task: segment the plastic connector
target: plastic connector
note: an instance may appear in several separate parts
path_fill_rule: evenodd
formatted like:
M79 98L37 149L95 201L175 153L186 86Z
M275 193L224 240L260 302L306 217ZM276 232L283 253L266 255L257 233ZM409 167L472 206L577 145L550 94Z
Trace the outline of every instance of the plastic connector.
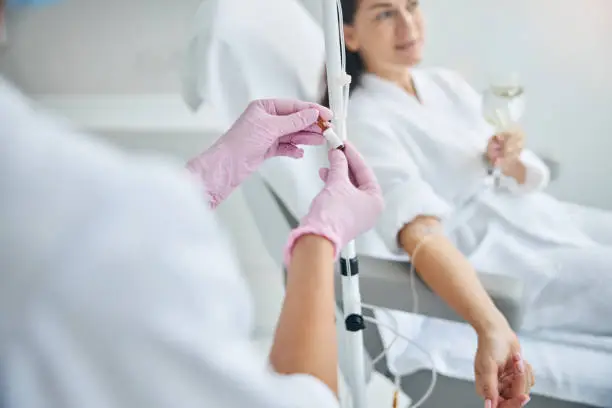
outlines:
M343 150L344 148L344 144L343 142L338 135L334 132L332 128L328 128L323 132L323 136L324 136L331 147L330 148Z
M323 135L327 141L331 148L336 149L344 150L344 144L342 140L333 129L329 123L324 121L322 118L319 118L317 124L321 129L323 131Z

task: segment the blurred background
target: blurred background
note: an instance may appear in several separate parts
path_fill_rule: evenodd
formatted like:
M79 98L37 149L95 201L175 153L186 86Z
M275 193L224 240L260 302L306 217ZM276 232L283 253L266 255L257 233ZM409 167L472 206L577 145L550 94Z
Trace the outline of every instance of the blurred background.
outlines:
M84 129L124 149L162 153L183 161L206 147L224 130L226 124L215 112L215 106L205 105L196 113L189 110L182 99L180 72L187 43L194 26L194 15L202 0L65 0L53 5L11 10L5 17L5 34L0 36L0 73L45 107L73 121ZM491 73L509 69L519 73L527 94L527 109L522 121L527 135L527 145L554 167L555 177L548 190L556 198L612 211L612 159L612 23L612 1L608 0L422 0L428 34L424 65L449 67L462 73L477 90L485 90ZM281 265L268 254L243 193L239 189L219 210L219 216L232 234L243 270L255 294L258 336L267 337L273 332L283 294ZM301 0L302 4L318 22L321 14L320 0ZM278 30L290 30L290 24ZM295 49L296 57L303 51Z
M510 67L520 73L528 94L528 108L523 121L529 137L528 144L534 150L559 164L559 177L550 187L550 192L559 198L612 210L612 192L606 179L612 171L612 160L608 159L612 146L612 123L609 112L612 101L612 50L609 42L612 37L612 3L607 0L582 0L579 5L571 0L463 0L459 2L440 0L421 1L427 19L428 35L425 64L450 67L462 72L477 89L484 89L488 74L501 67ZM14 11L7 18L7 43L0 46L0 71L29 93L36 95L89 98L104 96L139 97L144 95L167 101L180 90L179 70L182 55L200 0L66 0L55 5ZM316 0L301 0L316 18L320 15L320 3ZM155 103L139 99L143 105Z

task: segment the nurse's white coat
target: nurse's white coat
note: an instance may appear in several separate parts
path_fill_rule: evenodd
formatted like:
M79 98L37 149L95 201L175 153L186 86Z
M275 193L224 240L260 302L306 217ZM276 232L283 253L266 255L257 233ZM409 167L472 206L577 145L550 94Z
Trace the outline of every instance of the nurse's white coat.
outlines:
M560 329L578 332L612 333L612 272L612 245L612 229L612 214L582 209L598 219L598 227L590 230L574 216L569 206L540 191L547 185L549 177L547 168L533 152L525 150L520 157L527 168L527 182L520 186L512 179L504 177L501 190L487 187L488 176L483 156L488 141L495 131L482 117L480 96L456 72L440 69L414 70L414 82L421 102L394 84L371 74L364 75L360 87L355 90L349 103L348 136L373 167L384 193L387 207L375 231L358 241L359 252L381 257L407 259L395 238L401 228L419 215L430 215L439 217L450 236L462 252L467 255L477 270L523 278L528 287L528 308L523 326L525 330Z
M182 171L182 165L149 158L130 157L79 134L55 120L34 113L21 96L0 79L0 404L3 408L22 407L34 408L159 407L203 408L232 407L337 407L337 402L331 391L315 378L306 375L282 376L263 368L249 341L252 325L252 307L249 294L224 235L202 199L203 195Z

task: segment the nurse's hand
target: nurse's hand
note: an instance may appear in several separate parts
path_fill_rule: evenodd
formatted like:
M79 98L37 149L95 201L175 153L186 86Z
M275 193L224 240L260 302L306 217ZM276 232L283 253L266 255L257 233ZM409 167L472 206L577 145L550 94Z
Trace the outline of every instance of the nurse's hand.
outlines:
M499 133L493 136L489 141L486 154L489 162L492 166L501 167L509 166L513 164L518 160L523 149L525 136L523 130L518 129L511 130Z
M534 375L530 365L522 358L520 345L516 336L509 328L493 329L489 332L480 334L478 338L478 347L475 360L475 373L477 393L485 399L485 408L490 408L514 406L512 401L519 399L528 400L527 396L535 383Z
M309 212L301 221L300 226L291 233L285 252L285 264L289 265L294 244L299 237L309 234L322 236L328 239L334 246L334 258L337 258L339 251L350 241L354 239L359 235L373 228L384 206L381 190L373 172L366 164L363 158L350 143L346 143L344 151L336 149L331 150L329 154L330 168L321 169L319 174L325 185L322 191L316 196L311 205Z
M298 145L319 145L325 143L322 131L316 123L320 117L327 122L333 117L331 111L317 104L291 100L268 99L270 100L258 100L251 103L240 117L224 135L206 151L188 162L186 167L204 182L210 198L210 204L213 209L221 202L245 179L256 170L266 159L276 156L284 156L300 159L304 153Z

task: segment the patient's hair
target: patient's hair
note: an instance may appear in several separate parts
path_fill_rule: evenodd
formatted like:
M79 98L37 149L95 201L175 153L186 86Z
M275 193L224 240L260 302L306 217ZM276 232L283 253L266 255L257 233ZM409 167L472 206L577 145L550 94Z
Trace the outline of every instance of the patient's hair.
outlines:
M352 77L352 80L350 86L350 92L360 85L361 78L365 70L365 66L361 57L358 52L352 52L345 47L346 59L346 73ZM341 0L343 19L343 23L346 25L352 25L359 5L359 0ZM325 93L320 104L329 108L329 96L327 86L325 88Z

